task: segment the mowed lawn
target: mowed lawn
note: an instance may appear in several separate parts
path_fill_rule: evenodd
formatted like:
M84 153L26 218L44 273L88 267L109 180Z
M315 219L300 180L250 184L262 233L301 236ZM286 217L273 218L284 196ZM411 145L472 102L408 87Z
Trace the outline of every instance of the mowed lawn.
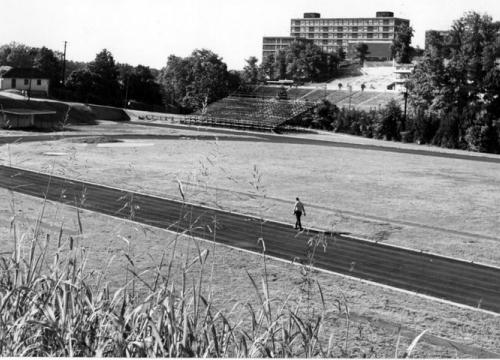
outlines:
M437 252L442 254L500 265L500 251L496 250L500 237L500 191L500 164L494 163L318 145L303 145L276 143L269 141L200 141L187 136L178 140L126 140L126 145L106 147L66 140L50 142L18 144L0 147L0 158L9 159L13 165L91 181L168 197L179 197L177 178L188 200L199 202L292 223L291 207L296 196L300 196L308 211L304 225L345 231L417 249ZM65 153L61 156L46 156L46 152Z

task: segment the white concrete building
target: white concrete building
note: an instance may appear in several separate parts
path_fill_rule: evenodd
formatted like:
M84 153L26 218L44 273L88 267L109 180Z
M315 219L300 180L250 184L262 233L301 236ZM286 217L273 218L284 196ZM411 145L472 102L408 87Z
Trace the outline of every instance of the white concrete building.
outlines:
M30 68L11 68L3 67L3 69L0 73L0 90L14 89L29 92L32 94L42 94L48 97L50 81L48 77L41 73L38 69Z

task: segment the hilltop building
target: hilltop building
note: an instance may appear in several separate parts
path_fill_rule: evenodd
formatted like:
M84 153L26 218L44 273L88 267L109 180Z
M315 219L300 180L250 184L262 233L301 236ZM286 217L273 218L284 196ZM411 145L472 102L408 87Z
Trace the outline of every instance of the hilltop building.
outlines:
M321 47L324 52L332 53L337 52L340 47L346 52L348 58L354 57L356 44L361 43L367 43L369 53L366 59L373 60L387 60L391 59L391 45L400 25L405 24L409 26L410 20L394 17L394 12L387 12L377 12L375 17L364 18L321 18L320 13L304 13L303 18L297 18L291 19L290 32L291 36L286 39L304 39L310 41ZM271 49L263 47L263 56L269 54Z
M275 36L271 37L263 37L263 43L262 60L271 54L276 54L280 50L287 48L293 41L312 42L311 40L306 39L298 37L280 37Z

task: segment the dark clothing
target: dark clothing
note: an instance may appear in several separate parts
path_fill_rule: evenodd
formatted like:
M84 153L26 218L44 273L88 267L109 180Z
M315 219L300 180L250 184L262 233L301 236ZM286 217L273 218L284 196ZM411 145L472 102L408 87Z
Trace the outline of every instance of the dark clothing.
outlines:
M296 217L296 220L295 229L298 229L303 230L301 223L301 221L302 211L297 211L297 209L294 213Z

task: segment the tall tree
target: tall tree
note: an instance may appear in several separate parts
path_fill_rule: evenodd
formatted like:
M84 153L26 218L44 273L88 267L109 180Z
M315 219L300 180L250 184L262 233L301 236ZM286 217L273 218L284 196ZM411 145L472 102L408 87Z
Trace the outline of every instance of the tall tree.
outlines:
M342 61L346 59L346 55L347 55L343 47L339 47L336 52L337 58L338 56L339 61Z
M275 79L275 55L271 54L263 58L260 68L259 67L260 77L264 80L271 80Z
M321 81L326 80L332 77L336 71L339 60L335 54L331 54L323 53L321 48L311 43L306 43L299 41L293 41L288 48L279 50L275 55L271 55L265 58L262 64L261 69L262 76L273 80L278 79L292 79L299 82L308 81Z
M190 57L182 58L171 55L168 60L167 65L161 72L161 81L163 88L167 107L175 108L181 111L189 112L200 109L206 104L217 100L227 95L231 89L230 86L230 76L226 65L218 55L206 49L194 50Z
M42 73L49 77L50 81L50 85L51 89L54 88L62 86L61 82L60 84L62 67L61 60L57 57L53 51L45 47L39 48L34 59L34 67L39 69Z
M395 58L398 63L411 63L411 56L413 51L411 45L411 40L413 36L414 31L412 27L405 23L403 23L397 27L394 38L392 43L391 48L392 57Z
M0 47L0 64L14 67L29 68L33 66L34 59L37 52L37 49L15 42L11 42L10 44Z
M79 101L84 103L95 102L94 96L92 93L94 81L94 77L92 73L87 69L82 69L71 72L66 82L66 86L67 90L71 92L73 100Z
M360 62L362 66L363 66L369 52L368 46L366 43L360 42L362 43L358 43L355 47L355 58L359 59Z
M500 49L497 39L498 25L492 22L491 17L470 12L453 23L448 42L444 44L448 51L443 51L441 39L435 36L429 44L422 62L417 65L409 81L410 101L415 112L422 118L422 114L433 119L438 119L439 123L433 142L442 146L492 150L498 143L493 136L497 131L492 120L500 116L499 85L500 74L495 65L495 59Z
M258 61L257 57L252 56L245 60L247 64L243 69L243 71L241 75L243 82L249 84L256 84L258 81L259 73L259 69L257 65Z
M126 100L133 100L152 105L162 105L162 100L159 82L157 83L152 71L148 66L139 65L135 68L127 64L120 64L120 78L123 88L123 95Z
M121 105L120 92L120 86L118 80L118 68L111 53L106 49L104 49L96 55L95 60L90 63L88 67L93 76L93 101L99 104Z

